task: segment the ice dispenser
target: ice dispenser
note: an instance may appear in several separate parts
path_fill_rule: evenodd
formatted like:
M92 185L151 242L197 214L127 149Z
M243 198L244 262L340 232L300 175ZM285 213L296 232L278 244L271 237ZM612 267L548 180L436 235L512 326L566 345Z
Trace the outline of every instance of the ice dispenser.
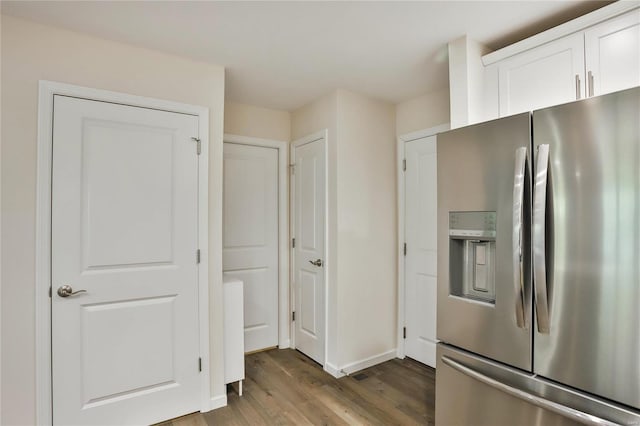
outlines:
M495 268L496 212L450 212L449 217L450 259L450 295L462 297L495 304Z

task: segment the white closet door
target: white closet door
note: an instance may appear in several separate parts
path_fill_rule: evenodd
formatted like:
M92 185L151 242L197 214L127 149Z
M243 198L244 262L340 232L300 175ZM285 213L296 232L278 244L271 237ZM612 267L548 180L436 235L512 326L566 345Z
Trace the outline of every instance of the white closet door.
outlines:
M325 139L320 139L306 144L294 147L295 171L294 200L294 234L295 240L294 259L295 313L295 344L296 348L319 363L324 365L325 325L325 271L324 267L325 231Z
M196 257L198 229L198 165L196 143L190 138L198 136L198 119L194 116L61 96L54 96L54 115L52 195L52 354L53 423L66 425L119 424L149 424L197 411L200 405L198 295L198 267ZM79 293L65 297L65 286Z
M407 246L405 262L405 324L406 330L405 355L435 368L436 351L437 247L437 178L436 155L436 136L431 136L405 143L406 168L405 177L405 239Z
M278 342L278 155L278 149L228 143L224 143L224 188L223 269L226 276L242 280L244 284L244 327L245 351L249 352L277 346Z

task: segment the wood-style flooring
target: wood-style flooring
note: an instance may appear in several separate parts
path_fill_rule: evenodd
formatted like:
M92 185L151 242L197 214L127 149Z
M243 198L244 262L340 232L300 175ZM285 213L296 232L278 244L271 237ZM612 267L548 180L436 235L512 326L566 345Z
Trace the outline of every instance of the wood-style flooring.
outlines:
M197 413L162 424L166 426L260 425L393 425L434 424L435 370L410 359L395 359L337 380L322 370L321 366L295 350L281 350L275 349L246 356L246 376L242 398L237 395L236 387L228 387L228 406L203 414Z

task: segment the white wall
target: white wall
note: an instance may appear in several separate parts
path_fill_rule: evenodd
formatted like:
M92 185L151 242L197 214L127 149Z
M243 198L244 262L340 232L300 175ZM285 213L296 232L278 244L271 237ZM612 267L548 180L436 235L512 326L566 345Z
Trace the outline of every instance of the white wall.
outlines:
M396 345L397 255L395 106L344 90L338 90L337 178L338 188L337 212L338 216L337 280L338 294L338 367L343 368L371 357L381 355L395 349Z
M36 154L36 137L38 81L43 79L205 106L210 109L210 215L209 222L210 236L209 259L210 263L212 383L212 395L224 395L222 341L221 233L222 229L222 153L224 81L224 68L38 24L8 16L2 16L1 41L2 62L1 77L2 90L1 169L2 236L1 240L2 284L1 337L2 343L2 408L0 424L13 425L35 425L35 349L34 298Z
M287 111L268 109L240 103L227 101L229 102L225 102L224 119L224 133L245 136L283 141L290 141L291 137L291 114Z
M396 340L396 257L395 106L343 90L337 90L297 110L292 113L292 139L295 140L323 129L328 129L329 255L327 262L328 300L328 319L327 363L331 369L338 371L349 365L394 349Z
M447 87L437 91L431 92L396 105L396 135L399 136L417 131L426 129L450 122L450 108L449 89Z
M484 66L482 62L482 56L489 52L488 48L465 36L452 41L448 44L449 62L450 112L451 129L483 121L484 117L484 101L483 96L484 74Z

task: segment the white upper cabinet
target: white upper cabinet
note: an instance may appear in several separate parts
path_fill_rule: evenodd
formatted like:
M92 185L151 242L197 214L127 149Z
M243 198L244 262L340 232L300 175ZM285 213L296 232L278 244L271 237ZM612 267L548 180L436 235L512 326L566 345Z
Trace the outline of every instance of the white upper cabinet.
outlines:
M587 29L584 33L586 57L586 66L589 96L599 95L640 85L640 9L636 9L618 17L606 21L600 24Z
M572 101L584 97L584 45L582 33L572 35L543 45L512 56L501 61L498 66L499 84L499 108L500 116L505 116L543 107Z
M624 1L608 6L620 9L625 6L626 11L608 19L585 24L586 20L569 26L574 30L561 36L562 28L558 27L498 51L484 56L485 69L484 96L494 104L497 96L499 117L537 109L633 87L640 85L640 7L629 10ZM488 112L486 119L495 118L494 113Z

